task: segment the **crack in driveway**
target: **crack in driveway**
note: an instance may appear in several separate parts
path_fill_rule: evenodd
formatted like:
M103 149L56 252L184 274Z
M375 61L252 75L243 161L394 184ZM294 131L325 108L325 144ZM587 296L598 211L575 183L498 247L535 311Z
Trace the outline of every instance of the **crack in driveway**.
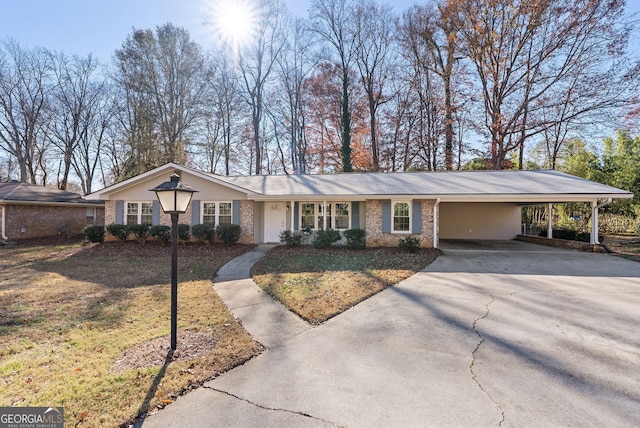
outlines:
M227 395L240 401L242 401L256 407L266 410L273 411L290 413L294 414L319 421L340 428L345 428L342 426L330 421L325 420L321 418L315 417L306 413L285 409L268 407L251 401L247 399L238 396L227 391L222 390L208 386L204 386L204 388Z
M473 381L477 384L480 389L498 408L501 414L501 419L499 422L498 426L502 426L502 425L505 420L505 415L504 410L498 401L495 400L483 386L478 379L476 374L474 368L476 361L476 355L481 346L484 342L484 339L480 333L477 328L477 323L482 320L488 317L490 313L490 305L495 301L495 297L491 296L491 299L485 306L486 311L484 315L474 320L472 327L474 331L480 340L476 346L472 353L472 360L470 366L470 372L471 372Z

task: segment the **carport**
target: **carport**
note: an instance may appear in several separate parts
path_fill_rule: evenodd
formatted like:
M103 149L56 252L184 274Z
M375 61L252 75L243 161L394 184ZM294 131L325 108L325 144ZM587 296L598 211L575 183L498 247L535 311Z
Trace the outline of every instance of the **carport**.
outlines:
M484 179L476 182L472 188L464 189L456 189L456 192L440 196L438 207L438 238L444 240L454 239L467 240L512 240L522 233L522 206L546 205L551 213L553 204L564 203L588 203L592 211L590 244L598 244L598 222L599 210L617 198L624 199L633 197L632 193L619 189L579 178L555 171L526 171L530 174L514 174L510 176L501 176L499 180ZM552 238L552 216L549 216L547 237Z

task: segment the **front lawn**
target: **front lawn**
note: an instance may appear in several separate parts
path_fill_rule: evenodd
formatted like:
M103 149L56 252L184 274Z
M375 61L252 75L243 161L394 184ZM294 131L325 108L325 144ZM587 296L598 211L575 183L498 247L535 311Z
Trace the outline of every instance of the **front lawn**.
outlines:
M151 243L144 244L108 242L100 245L63 244L57 245L27 245L0 248L0 406L64 406L66 426L111 427L129 423L137 416L168 404L176 397L259 353L261 348L236 321L213 290L210 278L225 263L250 247L239 246L230 248L188 245L179 249L178 351L172 360L168 359L170 322L170 248Z
M252 268L252 278L264 290L306 321L315 324L321 323L384 289L405 279L428 266L440 254L439 250L429 249L422 249L414 253L405 252L397 248L380 248L361 250L351 250L344 248L321 250L310 247L293 247L278 246L273 249Z

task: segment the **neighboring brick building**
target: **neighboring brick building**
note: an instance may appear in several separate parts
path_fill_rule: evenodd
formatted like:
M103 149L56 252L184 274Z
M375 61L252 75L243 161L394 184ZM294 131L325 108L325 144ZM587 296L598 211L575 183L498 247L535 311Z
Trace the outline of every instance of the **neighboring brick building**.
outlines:
M80 234L88 224L97 224L104 225L104 203L100 201L88 201L78 194L20 182L0 183L0 240L14 240L43 237L58 236L71 236Z

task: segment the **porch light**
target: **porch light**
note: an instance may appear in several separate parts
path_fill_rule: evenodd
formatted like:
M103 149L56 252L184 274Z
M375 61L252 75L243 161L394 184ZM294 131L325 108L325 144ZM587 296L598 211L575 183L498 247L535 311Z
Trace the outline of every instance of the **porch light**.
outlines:
M175 172L170 178L170 182L165 182L152 189L156 194L158 200L164 212L171 215L171 228L172 250L171 273L171 352L177 349L177 259L178 239L178 220L179 214L185 213L192 198L192 196L196 191L181 182L178 175Z

